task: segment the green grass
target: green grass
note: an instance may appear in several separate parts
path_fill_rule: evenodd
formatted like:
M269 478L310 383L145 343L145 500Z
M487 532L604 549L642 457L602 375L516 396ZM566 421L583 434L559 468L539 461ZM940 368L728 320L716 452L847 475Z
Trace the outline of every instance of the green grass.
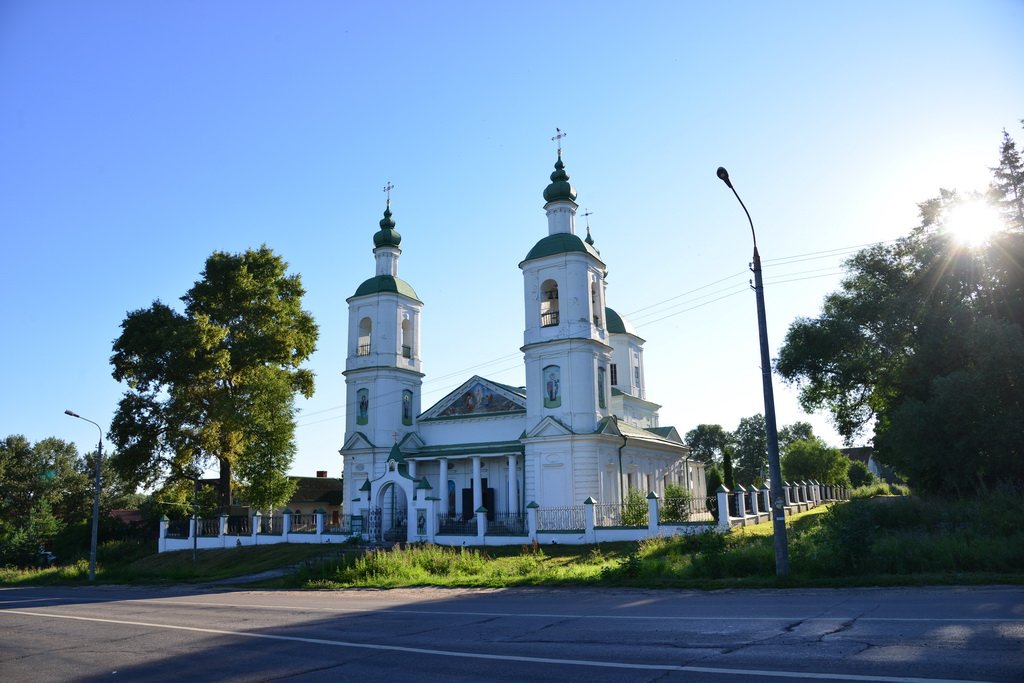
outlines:
M642 541L579 546L561 544L472 548L414 545L401 549L368 551L354 546L280 545L200 551L194 563L191 551L139 556L139 547L103 547L98 580L105 583L154 583L210 581L257 573L279 567L297 567L290 574L254 585L285 588L321 588L431 586L499 587L514 586L610 586L696 588L959 584L1024 583L1024 532L1017 521L1024 515L1024 495L1006 490L975 501L923 500L912 497L875 497L819 507L787 519L791 576L782 580L775 577L772 527L770 523L739 529L725 536L710 532L694 536L656 537ZM85 583L86 564L79 562L67 567L43 570L0 570L0 584Z

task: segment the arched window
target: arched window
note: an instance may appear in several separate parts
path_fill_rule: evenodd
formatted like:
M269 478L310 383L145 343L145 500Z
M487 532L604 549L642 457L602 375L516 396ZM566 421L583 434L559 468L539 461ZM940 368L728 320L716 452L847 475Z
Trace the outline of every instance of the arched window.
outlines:
M402 320L401 327L401 333L402 345L401 349L403 358L410 359L412 358L412 327L408 318Z
M371 346L372 326L372 320L368 317L364 317L359 324L359 335L357 343L357 356L363 356L369 355Z
M593 323L596 327L602 327L602 308L599 304L599 285L595 280L591 285L591 307Z
M541 327L558 326L559 320L558 284L553 280L547 280L542 284L541 291L540 318L541 318Z

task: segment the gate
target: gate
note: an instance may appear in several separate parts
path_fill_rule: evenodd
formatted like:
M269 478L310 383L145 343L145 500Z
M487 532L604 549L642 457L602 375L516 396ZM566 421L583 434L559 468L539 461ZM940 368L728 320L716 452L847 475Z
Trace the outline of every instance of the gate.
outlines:
M382 540L382 530L383 510L379 507L369 509L366 531L367 538L370 543L375 543Z

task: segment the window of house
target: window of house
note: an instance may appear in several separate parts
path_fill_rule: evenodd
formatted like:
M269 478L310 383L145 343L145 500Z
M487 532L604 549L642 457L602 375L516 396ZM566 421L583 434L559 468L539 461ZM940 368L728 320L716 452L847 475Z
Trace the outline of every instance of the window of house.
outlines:
M542 327L557 326L559 323L559 313L558 284L553 280L547 280L542 284L541 291L541 295L540 314Z
M612 386L618 386L617 373L617 367L614 363L609 365L610 377L610 381Z

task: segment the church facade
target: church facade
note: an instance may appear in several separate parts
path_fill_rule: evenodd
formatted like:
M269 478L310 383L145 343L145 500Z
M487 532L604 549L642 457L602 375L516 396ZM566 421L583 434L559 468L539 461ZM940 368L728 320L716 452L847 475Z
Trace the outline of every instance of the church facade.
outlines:
M560 153L544 193L547 230L519 265L523 275L525 386L510 386L475 375L431 407L421 407L422 365L419 340L424 305L411 285L398 277L401 238L388 204L373 240L376 272L348 298L348 349L345 372L347 407L344 446L344 514L359 516L382 531L397 530L410 540L443 531L446 520L468 519L483 512L490 519L516 519L530 506L542 509L567 508L589 502L622 503L631 490L663 496L668 483L684 486L695 498L706 496L703 465L691 460L676 428L659 426L658 407L646 397L642 339L631 325L606 305L606 266L588 231L585 239L576 234L576 193L569 181Z

